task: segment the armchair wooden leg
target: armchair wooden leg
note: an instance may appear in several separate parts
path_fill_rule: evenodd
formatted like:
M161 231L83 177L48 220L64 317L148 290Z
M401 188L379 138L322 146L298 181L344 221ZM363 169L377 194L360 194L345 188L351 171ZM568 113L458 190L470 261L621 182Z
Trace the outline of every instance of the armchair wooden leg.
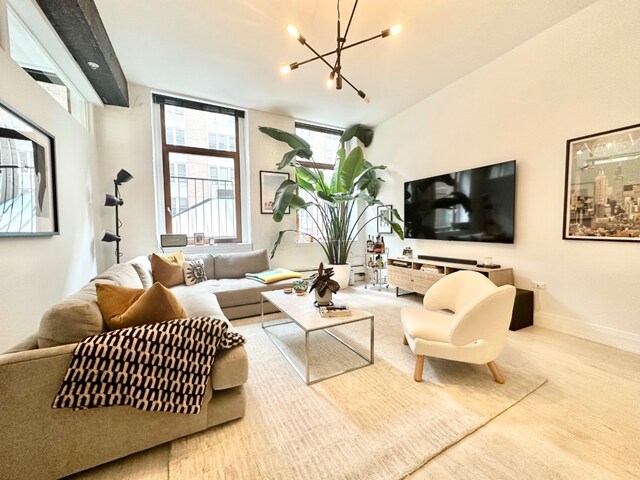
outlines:
M414 376L414 380L417 382L422 382L423 369L424 365L425 357L424 355L416 355L416 362Z
M504 378L498 369L497 366L494 361L490 361L487 365L491 372L493 376L495 381L500 384L504 384L505 382Z
M406 345L404 346L408 345L408 341L405 334L404 336L403 334L403 345Z

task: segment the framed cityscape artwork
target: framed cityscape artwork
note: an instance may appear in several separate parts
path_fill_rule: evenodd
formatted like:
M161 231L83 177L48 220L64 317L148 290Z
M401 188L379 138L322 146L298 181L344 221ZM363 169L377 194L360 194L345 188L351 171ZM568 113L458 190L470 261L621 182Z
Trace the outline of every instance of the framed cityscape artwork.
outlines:
M567 140L563 239L623 241L640 241L640 124Z

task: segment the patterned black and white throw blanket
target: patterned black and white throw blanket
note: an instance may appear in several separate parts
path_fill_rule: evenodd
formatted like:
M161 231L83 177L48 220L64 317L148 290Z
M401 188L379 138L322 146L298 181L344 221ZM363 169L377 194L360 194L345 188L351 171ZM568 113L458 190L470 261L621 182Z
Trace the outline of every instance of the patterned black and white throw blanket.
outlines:
M51 408L71 408L75 410L118 405L128 405L142 410L194 414L199 413L217 350L230 348L245 343L243 335L228 331L228 325L225 321L210 317L194 317L115 330L86 338L77 346L61 387Z

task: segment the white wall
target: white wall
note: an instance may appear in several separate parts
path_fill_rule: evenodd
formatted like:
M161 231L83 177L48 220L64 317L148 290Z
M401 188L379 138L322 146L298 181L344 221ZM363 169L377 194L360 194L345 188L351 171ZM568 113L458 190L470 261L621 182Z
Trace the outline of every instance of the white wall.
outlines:
M50 305L76 290L89 280L96 272L95 250L96 234L94 224L93 183L96 176L96 158L94 137L79 124L12 60L7 52L0 48L0 100L47 131L55 137L58 208L60 235L49 237L0 238L0 270L2 277L2 287L0 291L0 351L10 347L36 331L42 314Z
M100 167L99 181L96 185L93 201L98 205L104 205L105 194L114 194L114 180L119 170L124 169L134 176L132 180L120 186L120 192L125 204L119 210L119 216L122 223L120 249L122 256L121 261L126 261L136 256L147 254L157 249L154 182L151 101L150 90L131 84L129 88L130 108L110 106L95 109L95 129ZM100 242L98 246L98 266L102 271L115 262L115 243ZM102 206L99 211L102 228L115 232L115 208Z
M566 139L640 123L640 27L640 3L621 0L601 0L379 126L368 156L373 163L387 163L392 180L386 187L381 199L403 209L402 189L404 181L512 159L517 159L516 233L514 245L390 239L391 253L399 256L403 245L413 246L415 253L462 258L480 259L490 255L497 263L514 267L517 287L532 289L532 280L547 282L547 289L536 293L536 323L597 341L640 352L640 296L637 292L640 267L640 243L562 240L565 153Z

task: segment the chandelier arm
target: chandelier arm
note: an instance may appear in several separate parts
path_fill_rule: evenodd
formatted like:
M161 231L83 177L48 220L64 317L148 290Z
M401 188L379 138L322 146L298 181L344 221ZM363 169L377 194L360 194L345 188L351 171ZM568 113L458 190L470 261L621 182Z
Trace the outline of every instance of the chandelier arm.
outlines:
M350 87L354 89L357 93L361 91L356 87L346 78L341 74L338 75L350 86Z
M353 7L347 26L347 27L343 36L344 40L342 43L343 46L346 41L346 40L354 15L358 2L358 0L356 0Z
M312 47L307 43L304 44L317 56L317 59L319 59L329 67L333 71L334 71L332 65L321 55ZM355 87L351 82L340 73L337 74L341 78L358 93L361 91Z
M340 39L341 35L338 29L338 42L336 53L338 53L332 72L335 73L338 66L340 62L340 54L344 49L344 44L346 43L347 37L355 12L357 5L359 0L356 0L352 9L348 23L344 35ZM339 0L338 1L338 28L339 28L340 21Z
M300 66L311 62L337 53L337 48L331 51L320 55L316 52L316 56L310 58L306 60L300 62L296 62L298 66ZM345 50L362 44L375 39L382 37L382 34L378 34L378 35L350 44L342 48L341 50ZM314 51L316 50L311 50Z
M306 48L307 47L317 56L309 61L311 61L317 59L321 60L324 63L331 69L333 70L333 68L331 64L323 57L326 55L322 55L319 53L312 47L308 43L305 43ZM334 53L336 52L332 52L330 53Z
M301 62L297 62L298 66L313 62L313 61L318 60L336 53L336 50L333 50L333 51L326 53L322 55L317 55L306 60Z
M353 43L343 47L341 47L342 52L343 51L348 49L362 44L376 39L378 38L382 38L383 34L381 33L374 36Z

